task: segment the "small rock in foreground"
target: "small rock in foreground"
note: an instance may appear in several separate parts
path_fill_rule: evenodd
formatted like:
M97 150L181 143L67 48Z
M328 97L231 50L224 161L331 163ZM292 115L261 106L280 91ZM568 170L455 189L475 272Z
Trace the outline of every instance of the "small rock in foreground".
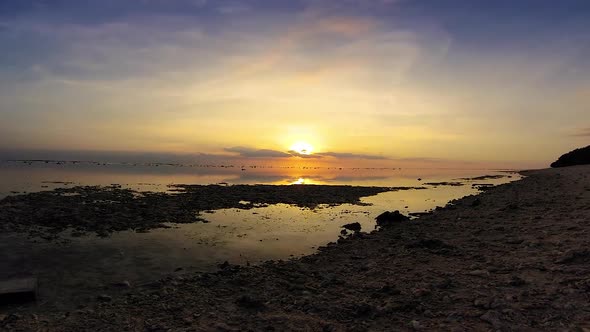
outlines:
M397 210L396 210L392 212L391 211L387 211L383 213L376 217L376 222L378 226L384 227L393 225L401 222L410 220L410 218L409 217L402 214Z
M353 222L355 223L351 223L340 226L348 230L355 232L360 232L362 227L360 223L358 222Z

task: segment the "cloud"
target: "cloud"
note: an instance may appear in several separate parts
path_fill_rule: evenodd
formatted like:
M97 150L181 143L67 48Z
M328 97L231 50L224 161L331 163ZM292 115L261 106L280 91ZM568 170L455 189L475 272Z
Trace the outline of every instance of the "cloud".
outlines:
M585 127L587 128L580 128L575 131L571 136L578 137L590 137L590 127Z
M227 152L238 153L241 157L250 158L284 158L297 157L307 159L321 159L325 157L329 157L341 160L355 159L376 160L388 160L389 158L383 156L367 154L360 154L345 152L324 152L309 154L304 154L291 150L285 152L269 149L259 149L237 146L236 147L226 148L223 150Z
M275 150L267 149L257 149L239 146L234 147L226 148L225 147L224 151L235 153L238 153L241 157L252 158L287 158L292 156L291 154L284 152Z
M343 152L324 152L315 154L324 157L331 157L339 159L358 159L379 160L388 160L389 158L382 156L378 155L364 154L359 154Z
M311 159L318 159L322 157L318 154L303 154L293 150L289 150L288 153L293 156L302 158Z
M398 158L394 159L395 161L410 162L419 162L430 163L434 163L451 162L451 160L440 158L419 157L418 157L415 157L411 158Z
M251 9L247 6L243 4L237 3L228 3L230 4L225 4L218 7L217 9L221 14L228 15L243 14Z

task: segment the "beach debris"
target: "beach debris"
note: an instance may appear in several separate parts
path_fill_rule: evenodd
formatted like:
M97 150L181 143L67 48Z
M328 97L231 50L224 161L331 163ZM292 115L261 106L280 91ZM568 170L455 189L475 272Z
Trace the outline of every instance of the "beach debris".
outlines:
M347 224L340 226L348 230L355 232L360 232L362 227L360 223L358 222L355 222Z
M410 220L410 218L409 217L404 215L397 210L393 211L394 212L388 211L384 212L378 216L376 218L376 222L378 226L384 227L389 226L400 223L401 222Z
M37 286L38 282L36 277L27 277L25 278L17 278L0 281L0 304L14 304L30 302L36 300L37 290Z

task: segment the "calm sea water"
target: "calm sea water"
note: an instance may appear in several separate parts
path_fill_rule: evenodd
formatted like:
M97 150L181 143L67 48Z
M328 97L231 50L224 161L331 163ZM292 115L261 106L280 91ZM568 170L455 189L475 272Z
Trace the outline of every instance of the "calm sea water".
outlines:
M7 195L82 185L106 185L117 184L136 190L167 191L172 184L214 184L218 183L237 184L339 184L369 186L419 186L429 182L438 182L490 174L507 174L507 173L483 169L456 169L434 168L411 169L407 168L370 168L324 167L250 165L241 166L225 165L138 164L115 164L95 162L16 161L0 161L0 198Z
M322 206L313 210L281 204L247 210L231 209L218 210L202 215L211 222L174 226L170 229L157 229L148 233L120 232L106 238L91 236L68 238L69 242L59 244L37 239L30 239L21 234L0 234L0 252L11 254L0 257L0 278L28 274L38 275L40 282L41 303L48 307L70 308L74 304L86 301L98 292L104 293L117 292L110 284L127 280L134 285L154 280L167 274L214 270L217 264L226 261L236 264L253 264L266 260L287 259L316 252L317 248L337 239L344 223L359 222L367 233L375 228L375 216L387 210L399 210L404 213L429 211L437 206L443 206L450 200L479 192L471 185L475 183L500 184L519 179L519 174L481 169L418 169L275 167L261 166L229 167L223 166L139 165L89 163L0 162L0 197L28 192L80 185L106 185L117 184L137 190L168 191L171 184L213 184L217 183L240 184L341 184L371 186L427 186L426 190L393 191L362 198L362 202L371 204L362 206L346 204L334 207ZM472 178L484 175L504 175L501 179L463 180L464 186L433 186L424 183L452 181L462 178Z

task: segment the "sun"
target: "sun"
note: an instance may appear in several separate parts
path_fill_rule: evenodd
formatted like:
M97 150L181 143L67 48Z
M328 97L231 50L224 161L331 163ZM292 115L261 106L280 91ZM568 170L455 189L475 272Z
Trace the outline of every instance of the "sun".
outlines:
M310 155L313 151L314 149L312 145L306 142L302 141L299 141L295 143L290 147L290 150L303 155Z

